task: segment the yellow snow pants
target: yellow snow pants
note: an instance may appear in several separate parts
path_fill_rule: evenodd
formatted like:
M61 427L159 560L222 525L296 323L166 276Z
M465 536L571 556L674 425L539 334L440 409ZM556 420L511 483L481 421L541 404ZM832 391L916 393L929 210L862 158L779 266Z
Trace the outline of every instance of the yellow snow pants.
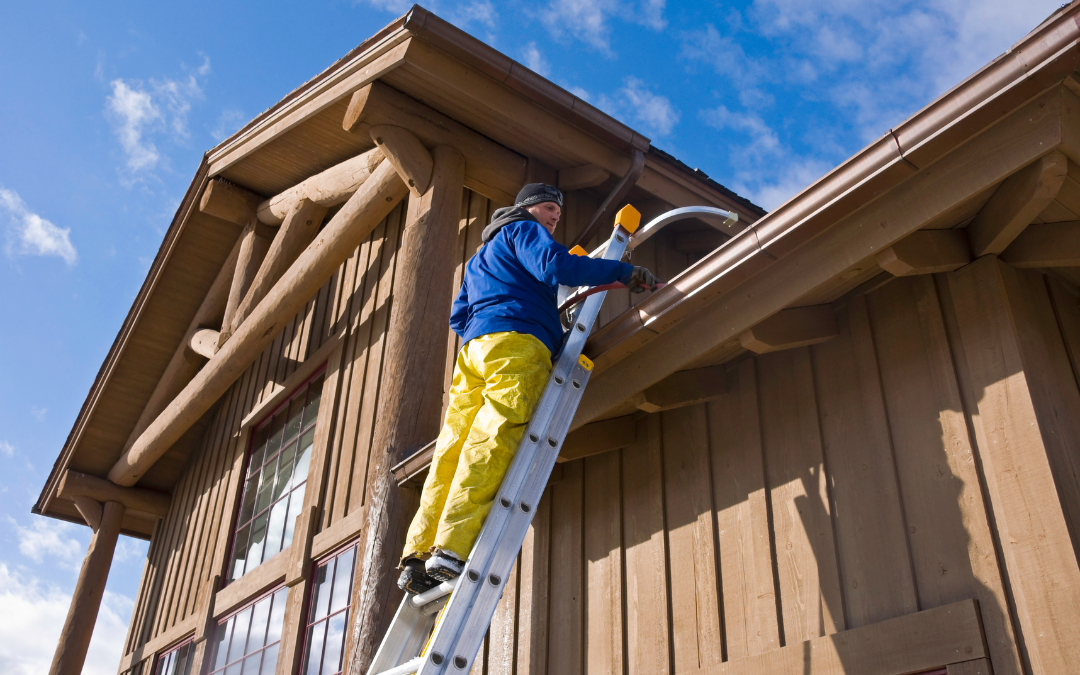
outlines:
M420 506L409 528L402 558L421 557L437 548L450 552L462 560L467 559L546 384L551 370L551 353L540 340L530 335L513 332L501 332L474 338L465 344L457 356L445 419L422 492Z

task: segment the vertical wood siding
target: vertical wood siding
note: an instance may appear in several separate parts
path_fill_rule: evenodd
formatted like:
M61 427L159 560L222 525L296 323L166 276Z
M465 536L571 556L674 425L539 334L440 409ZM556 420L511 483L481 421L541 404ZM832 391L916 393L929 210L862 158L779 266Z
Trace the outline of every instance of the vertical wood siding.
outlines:
M961 343L944 279L924 276L897 279L866 296L853 297L838 312L840 335L825 344L736 360L725 368L726 394L710 403L640 417L633 446L565 464L562 480L546 490L473 671L479 675L546 673L554 675L684 673L969 598L978 599L990 654L997 675L1021 673L1013 611L986 500ZM239 446L240 421L330 337L345 332L335 398L323 402L336 410L328 437L324 496L317 532L332 526L363 506L404 206L398 206L224 396L174 491L174 508L155 530L124 653L191 619L214 574L214 550L227 540L233 514L224 512L246 449ZM1031 273L1027 290L1044 309L1037 329L1057 345L1059 386L1075 388L1080 371L1080 295L1070 282ZM456 286L494 208L488 200L466 190L459 229ZM688 263L658 236L635 253L635 261L669 277ZM570 239L596 207L586 197L570 194L557 239ZM607 321L640 299L623 292L604 305ZM445 387L460 340L448 331Z

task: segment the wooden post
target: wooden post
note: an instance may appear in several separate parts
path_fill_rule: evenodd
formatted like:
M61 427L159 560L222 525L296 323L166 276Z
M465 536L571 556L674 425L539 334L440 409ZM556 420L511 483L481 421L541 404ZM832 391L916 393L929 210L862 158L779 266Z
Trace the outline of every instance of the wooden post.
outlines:
M50 670L50 675L79 675L82 670L107 580L125 509L123 505L116 502L105 502L99 527L95 530L82 565L72 600L58 644Z
M1072 462L1080 432L1080 399L1042 278L1037 273L1015 270L992 256L986 256L947 277L959 334L956 339L977 410L971 411L982 465L1021 633L1032 672L1045 673L1071 672L1080 659L1080 568L1074 536L1080 509L1080 493Z
M273 339L282 326L298 312L405 195L409 190L388 162L383 162L366 182L348 201L293 264L237 331L119 459L109 472L109 479L120 485L132 486L220 397Z
M365 523L360 549L364 558L357 569L347 673L365 673L401 596L395 582L406 527L418 503L415 492L400 490L396 485L390 468L439 433L447 330L452 300L455 263L460 254L455 246L464 174L464 158L450 146L438 146L433 150L434 166L430 188L418 199L412 198L398 254L398 265L372 446Z

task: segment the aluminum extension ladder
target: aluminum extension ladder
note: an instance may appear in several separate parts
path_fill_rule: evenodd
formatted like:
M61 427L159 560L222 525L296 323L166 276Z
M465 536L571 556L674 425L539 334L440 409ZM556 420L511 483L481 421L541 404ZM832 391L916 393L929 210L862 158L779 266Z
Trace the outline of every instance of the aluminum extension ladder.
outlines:
M535 505L539 502L594 365L581 353L607 292L587 296L571 315L571 326L543 394L460 577L421 594L405 595L368 671L368 675L467 675L479 650L531 522ZM724 226L731 227L738 215L710 207L688 207L668 212L638 231L640 214L629 204L618 212L612 237L590 255L619 261L628 247L634 248L668 222L691 216L725 217ZM559 294L560 303L575 290L562 287Z

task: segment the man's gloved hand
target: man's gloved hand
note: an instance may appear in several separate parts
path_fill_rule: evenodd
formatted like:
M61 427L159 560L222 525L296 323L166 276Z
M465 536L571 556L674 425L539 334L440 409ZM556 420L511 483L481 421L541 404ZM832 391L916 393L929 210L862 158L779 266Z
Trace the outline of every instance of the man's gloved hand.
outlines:
M641 293L647 288L650 290L656 290L659 281L648 269L642 266L634 266L633 271L623 282L629 289L633 293Z

